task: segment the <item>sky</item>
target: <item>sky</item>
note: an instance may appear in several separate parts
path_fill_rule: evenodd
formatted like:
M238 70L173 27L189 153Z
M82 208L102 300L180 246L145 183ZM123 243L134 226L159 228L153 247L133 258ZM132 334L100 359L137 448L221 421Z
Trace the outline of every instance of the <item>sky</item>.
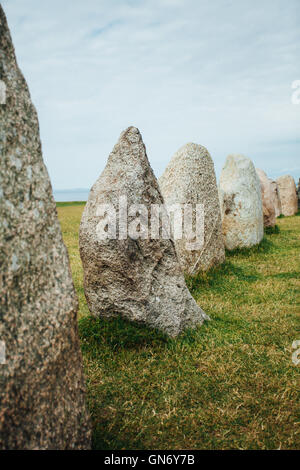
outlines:
M272 179L289 172L298 181L300 174L300 106L292 103L292 83L300 78L300 0L42 0L2 0L12 35L18 61L28 83L33 101L38 111L44 157L54 189L90 188L105 166L108 156L123 130L132 125L138 127L143 137L150 163L155 173L159 177L176 151L187 142L194 142L205 146L213 157L218 178L228 154L241 153L252 159L256 167L263 169Z

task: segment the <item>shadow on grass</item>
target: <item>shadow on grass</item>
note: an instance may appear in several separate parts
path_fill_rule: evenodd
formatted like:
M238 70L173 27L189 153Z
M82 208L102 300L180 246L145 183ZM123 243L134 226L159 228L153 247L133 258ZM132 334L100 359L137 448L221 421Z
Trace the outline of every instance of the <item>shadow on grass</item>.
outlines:
M186 282L188 287L192 294L198 293L200 288L208 288L217 291L227 290L232 281L233 276L238 282L249 283L255 282L262 277L252 268L236 266L231 261L227 261L219 266L206 272L201 272L195 276L186 276Z
M296 271L292 271L294 272L287 272L274 274L266 276L266 278L270 278L287 280L294 279L300 279L300 272Z
M163 344L171 340L164 334L158 330L134 323L121 318L120 316L109 319L99 318L95 318L90 315L79 320L79 332L82 343L83 350L87 352L91 352L93 348L97 348L102 345L106 345L113 350L124 349L139 349L143 347L151 345L152 346Z
M265 233L268 235L278 234L280 233L280 229L278 225L273 226L275 227L265 227Z
M143 349L151 347L152 349L159 348L163 346L171 350L181 345L189 346L200 340L200 337L205 337L208 333L209 326L211 322L206 321L197 328L188 328L175 338L168 337L166 334L156 329L125 320L119 316L111 319L99 318L97 319L91 316L87 316L80 319L78 323L82 350L86 354L90 354L95 358L102 353L103 345L112 351L131 350L141 351Z
M230 258L235 256L239 256L244 258L248 258L252 255L259 254L263 254L270 253L276 249L273 242L268 238L264 237L261 243L250 248L238 248L234 250L226 250L226 258Z
M113 445L114 450L121 450L128 449L132 448L132 440L124 435L120 438L118 438L118 435L114 432L109 431L109 426L110 422L109 417L103 416L105 417L101 417L100 423L96 423L93 431L92 438L92 450L100 450L104 451L108 450L112 450L111 442L115 443ZM139 440L135 440L135 444L134 448L137 450L142 450L143 448L142 444Z

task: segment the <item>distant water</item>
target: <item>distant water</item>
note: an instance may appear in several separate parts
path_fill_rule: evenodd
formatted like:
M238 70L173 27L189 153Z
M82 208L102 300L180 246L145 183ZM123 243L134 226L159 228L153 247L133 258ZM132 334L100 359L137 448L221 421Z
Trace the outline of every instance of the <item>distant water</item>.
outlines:
M89 189L83 189L79 188L81 189L61 190L54 190L53 192L55 201L58 202L82 201L87 201L89 193Z

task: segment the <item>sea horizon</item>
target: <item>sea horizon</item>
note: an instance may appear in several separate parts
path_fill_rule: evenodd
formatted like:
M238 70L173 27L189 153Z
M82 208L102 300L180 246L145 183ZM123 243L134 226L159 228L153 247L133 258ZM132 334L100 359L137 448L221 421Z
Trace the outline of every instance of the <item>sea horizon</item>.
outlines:
M54 189L53 192L54 198L56 202L68 202L87 201L90 190L86 188L75 188L73 189Z

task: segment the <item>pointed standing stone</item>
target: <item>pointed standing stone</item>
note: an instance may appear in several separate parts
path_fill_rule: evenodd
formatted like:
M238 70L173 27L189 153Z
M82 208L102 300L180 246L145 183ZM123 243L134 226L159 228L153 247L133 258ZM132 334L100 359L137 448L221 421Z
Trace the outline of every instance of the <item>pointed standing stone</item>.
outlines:
M253 164L251 160L241 155L229 155L222 170L220 181L220 199L223 224L223 231L226 248L230 250L237 248L250 247L260 243L264 235L263 214L260 182Z
M109 157L106 167L93 187L83 214L80 229L80 252L84 270L84 279L85 293L90 311L95 316L111 317L121 315L127 319L160 329L171 336L176 336L185 328L200 325L208 318L196 303L187 289L181 269L177 258L173 241L169 239L153 239L144 227L150 227L149 216L153 205L161 206L163 201L156 178L150 166L142 139L138 129L131 127L124 131ZM143 228L135 236L133 228L138 210L141 214ZM103 219L100 215L107 217L107 239L99 235ZM128 226L122 222L122 235L120 240L121 214L129 213ZM122 207L121 199L126 201L127 207ZM114 228L116 219L118 224L117 233ZM131 233L127 234L127 227Z
M189 274L195 274L200 271L205 271L225 261L225 251L222 230L222 224L217 185L213 161L209 153L205 147L192 143L188 143L176 152L159 181L160 188L166 205L181 204L191 204L193 208L193 215L195 219L196 204L203 204L204 212L204 236L203 245L197 249L193 250L187 249L188 245L186 237L175 241L176 250L179 260L184 271Z
M266 227L274 227L276 222L275 217L275 212L274 197L271 182L263 170L257 168L256 171L260 181L261 186L262 198L263 209L264 225Z
M276 181L278 185L279 189L283 215L287 216L291 216L297 213L298 209L298 203L296 191L296 187L295 182L293 177L289 175L280 176Z
M271 185L272 194L272 198L275 210L275 216L276 218L280 216L282 213L282 208L281 204L279 188L277 182L270 179Z
M4 12L0 5L0 78L6 85L5 103L0 105L0 261L1 268L0 281L0 339L5 345L6 359L0 363L0 449L89 449L91 436L85 401L85 390L80 349L77 331L77 302L70 271L67 251L63 243L50 181L42 156L37 114L31 100L27 85L17 65L14 50Z

